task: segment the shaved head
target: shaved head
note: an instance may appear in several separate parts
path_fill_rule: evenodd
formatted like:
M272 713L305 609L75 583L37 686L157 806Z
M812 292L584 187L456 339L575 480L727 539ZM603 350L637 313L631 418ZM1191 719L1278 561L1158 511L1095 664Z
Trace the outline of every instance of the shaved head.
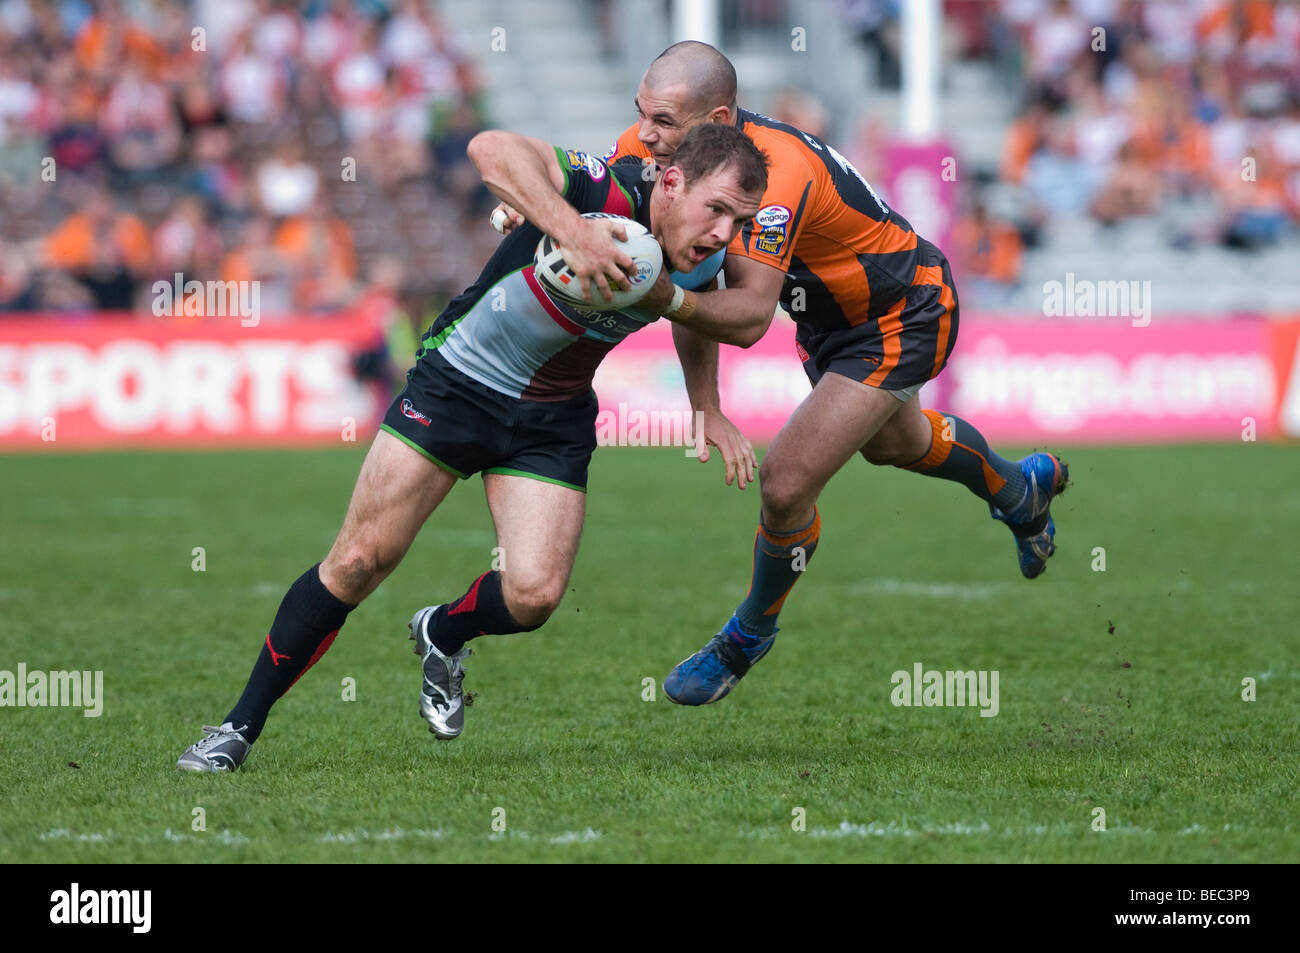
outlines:
M688 89L690 93L690 105L693 112L703 113L722 106L728 107L734 117L736 109L737 83L735 69L726 56L710 45L696 41L683 41L669 47L652 62L643 79L645 87L652 90L664 90L675 87Z

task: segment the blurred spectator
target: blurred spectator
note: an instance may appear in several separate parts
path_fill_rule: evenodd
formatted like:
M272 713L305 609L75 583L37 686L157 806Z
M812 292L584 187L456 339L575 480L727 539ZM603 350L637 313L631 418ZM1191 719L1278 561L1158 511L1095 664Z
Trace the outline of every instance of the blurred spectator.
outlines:
M4 146L17 131L31 122L39 103L38 93L15 51L0 46L0 148Z
M68 217L44 241L44 263L49 266L64 269L80 277L111 263L141 276L148 267L151 255L150 231L137 216L117 210L106 193L97 189L92 192L83 210Z
M319 198L306 213L289 218L274 232L273 245L287 264L293 282L293 303L295 308L308 311L320 311L345 306L352 291L351 283L357 274L355 254L350 230L343 221L331 214L324 200Z
M100 0L93 16L87 20L75 40L75 55L79 67L95 78L107 79L115 75L126 65L134 66L141 74L153 77L160 74L165 63L164 51L148 31L130 20L116 0Z
M339 105L344 133L351 139L360 139L373 132L378 125L383 93L385 71L379 52L379 26L370 22L364 28L355 48L347 55L340 59L332 72L334 98Z
M371 330L371 344L366 350L354 357L353 368L358 379L378 381L390 395L398 392L405 382L405 374L418 347L418 335L422 328L414 328L410 316L403 309L400 298L404 283L404 270L400 261L390 256L381 256L374 261L369 270L369 281L353 306L359 320L365 322Z
M333 0L327 12L312 19L306 28L303 45L303 52L306 64L314 69L329 72L349 49L350 39L360 27L360 18L349 0Z
M1031 53L1028 63L1027 78L1032 82L1053 82L1061 80L1075 59L1089 48L1090 26L1074 10L1069 0L1053 0L1045 16L1036 19L1029 28L1030 37L1029 44Z
M378 122L368 144L373 148L367 160L384 190L390 193L404 181L426 175L431 167L431 154L428 144L431 132L431 111L421 95L411 93L406 87L398 70L389 69L378 110ZM474 121L475 132L481 127Z
M399 9L388 21L383 30L381 44L383 61L392 66L407 69L418 69L420 62L428 58L438 55L437 43L441 32L427 5L415 0L402 0Z
M100 113L100 127L106 141L109 160L123 185L143 184L153 179L159 170L173 162L178 156L181 145L179 124L167 91L162 85L147 78L140 65L128 61L110 87Z
M1254 164L1228 172L1225 167L1221 180L1221 192L1224 203L1223 243L1231 247L1247 249L1276 244L1287 229L1288 205L1285 180L1281 166L1276 162L1268 148L1253 142L1247 145L1247 156L1254 160Z
M98 120L100 101L95 83L87 77L69 74L51 89L56 104L55 125L49 136L50 152L59 169L76 173L85 172L97 167L104 161L107 145Z
M856 32L859 40L871 53L876 64L877 81L884 89L898 89L901 83L900 40L898 20L900 0L838 0L842 15L851 28Z
M440 127L436 127L433 139L433 152L436 160L435 181L439 188L456 197L462 205L474 212L485 214L497 201L483 184L475 168L466 155L468 143L483 127L473 107L468 102L461 102L448 113L443 113Z
M1046 137L1046 127L1050 113L1047 104L1042 101L1035 101L1012 123L1005 134L999 174L1004 181L1015 184L1023 183L1030 160L1043 145Z
M258 197L261 207L271 215L279 217L298 215L308 210L316 200L319 188L319 176L316 169L304 160L302 144L297 136L290 135L281 139L275 155L262 163L256 173Z
M226 110L232 118L249 124L273 125L282 119L285 109L287 78L284 68L270 57L253 49L250 28L244 28L235 37L231 53L222 66L221 85Z
M257 54L283 65L291 65L297 59L303 40L303 27L300 17L296 15L295 5L288 0L258 0L256 20L252 27L253 33L253 46Z
M968 282L1003 290L1014 286L1019 281L1023 246L1019 232L1015 226L1008 222L992 218L983 202L976 200L972 213L958 221L954 235L956 250L955 258L960 264L961 279L964 288Z
M238 244L223 258L220 267L220 280L227 282L259 282L259 302L263 313L273 317L290 314L294 308L292 269L285 257L272 241L273 228L270 220L264 216L253 216L241 227Z
M220 236L209 223L209 217L202 201L194 196L187 196L180 199L153 234L153 259L154 273L165 278L179 271L189 277L201 274L212 274L219 259Z
M45 242L45 261L54 267L64 269L90 293L94 306L102 311L127 311L134 306L136 291L149 265L149 232L140 219L116 210L105 192L95 191L86 205L86 210L69 217Z
M1134 122L1125 113L1106 101L1099 86L1090 83L1083 91L1075 107L1073 118L1074 143L1077 154L1083 162L1101 169L1107 169L1115 162L1122 147L1132 139Z
M787 88L777 92L773 98L769 110L771 116L819 138L825 139L829 132L829 115L825 106L811 94L795 88Z
M194 23L203 25L208 51L219 57L228 52L236 37L251 24L257 12L255 0L195 0L191 12Z
M214 89L198 75L185 82L178 91L177 113L184 133L188 138L205 130L228 126L228 119L225 110Z
M1147 215L1154 211L1160 201L1161 183L1157 173L1139 158L1135 144L1130 140L1121 147L1117 161L1091 203L1090 210L1093 216L1104 224L1113 225L1126 218L1141 215Z
M1079 215L1087 209L1101 183L1102 171L1089 166L1078 158L1068 117L1059 113L1045 121L1042 145L1031 157L1025 167L1024 185L1035 203L1055 216L1068 217Z
M21 249L0 240L0 315L7 311L18 311L33 310L37 302L33 271L27 257Z

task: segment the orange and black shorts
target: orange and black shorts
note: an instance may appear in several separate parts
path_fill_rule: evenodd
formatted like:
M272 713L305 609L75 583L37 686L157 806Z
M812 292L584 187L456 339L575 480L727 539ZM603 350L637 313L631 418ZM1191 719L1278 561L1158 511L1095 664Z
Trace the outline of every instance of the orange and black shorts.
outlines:
M878 317L850 327L818 331L800 323L796 333L797 349L809 379L815 385L825 373L836 373L884 390L899 390L918 386L938 375L947 362L956 340L958 327L958 304L949 264L937 247L922 239L917 250L920 259L911 288L887 311Z

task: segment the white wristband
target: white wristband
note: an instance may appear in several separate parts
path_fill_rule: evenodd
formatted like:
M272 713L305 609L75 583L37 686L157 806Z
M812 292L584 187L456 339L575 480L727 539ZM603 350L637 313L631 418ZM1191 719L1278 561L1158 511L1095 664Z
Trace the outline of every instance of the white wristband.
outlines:
M684 301L685 293L681 286L674 285L674 292L670 303L663 315L670 316L675 315L682 305Z

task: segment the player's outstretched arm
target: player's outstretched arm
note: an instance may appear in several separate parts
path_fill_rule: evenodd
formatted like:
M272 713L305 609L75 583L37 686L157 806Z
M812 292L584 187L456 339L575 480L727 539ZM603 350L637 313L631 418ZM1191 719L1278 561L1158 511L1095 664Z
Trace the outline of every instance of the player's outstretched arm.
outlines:
M770 325L779 301L785 274L782 270L729 253L725 262L726 288L698 293L679 289L663 276L638 306L638 310L653 311L680 325L717 342L748 347L760 340Z
M723 458L725 483L730 486L734 479L741 490L753 481L757 461L752 445L739 429L721 412L718 388L718 344L678 324L673 324L673 339L681 364L691 406L705 437L699 453L701 463L709 460L708 445L717 446Z
M503 201L556 240L569 266L578 277L584 298L590 302L592 284L609 300L613 300L608 289L611 283L623 289L630 286L627 278L634 266L631 258L614 244L614 239L627 240L623 226L613 221L584 219L564 197L565 177L552 146L543 141L500 130L490 130L478 134L469 143L467 154L478 170L485 185Z

